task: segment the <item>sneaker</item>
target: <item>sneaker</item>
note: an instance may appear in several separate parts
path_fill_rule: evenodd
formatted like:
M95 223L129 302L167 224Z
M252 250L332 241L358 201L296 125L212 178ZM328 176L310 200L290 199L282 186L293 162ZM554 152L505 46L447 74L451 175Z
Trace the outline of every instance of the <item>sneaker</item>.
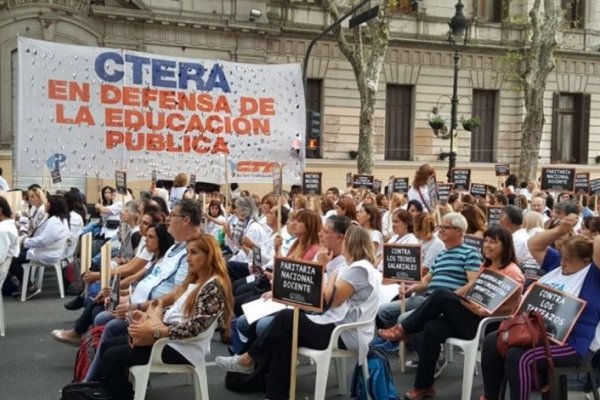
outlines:
M419 360L417 357L417 359L406 361L405 366L408 368L417 368L419 364Z
M435 368L434 378L437 379L441 374L447 365L447 361L441 354L436 363L436 370Z
M587 395L585 396L586 400L594 400L594 395L592 391L589 392L585 394ZM600 387L598 387L597 390L600 391Z
M376 347L383 347L387 342L386 340L380 337L376 337L371 343L371 346Z
M72 330L66 330L56 329L51 332L52 337L57 341L73 345L78 347L80 345L81 339L78 335L72 336Z
M400 346L399 345L400 342L396 341L394 342L386 341L383 346L380 347L387 352L396 352L398 351Z
M231 357L226 357L220 356L216 357L215 360L216 365L225 370L229 372L235 372L245 374L250 374L254 371L255 367L254 365L245 367L240 364L239 360L240 356L239 355L235 355Z
M84 307L84 300L82 296L77 296L63 305L68 310L72 310L72 311L80 309Z

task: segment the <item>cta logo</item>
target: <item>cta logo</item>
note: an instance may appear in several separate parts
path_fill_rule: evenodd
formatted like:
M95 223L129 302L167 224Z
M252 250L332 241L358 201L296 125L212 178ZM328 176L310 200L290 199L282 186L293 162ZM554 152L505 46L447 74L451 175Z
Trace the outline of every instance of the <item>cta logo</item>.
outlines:
M243 160L235 162L230 162L231 171L233 176L239 176L251 174L271 174L273 170L277 165L277 162L271 161L249 160Z

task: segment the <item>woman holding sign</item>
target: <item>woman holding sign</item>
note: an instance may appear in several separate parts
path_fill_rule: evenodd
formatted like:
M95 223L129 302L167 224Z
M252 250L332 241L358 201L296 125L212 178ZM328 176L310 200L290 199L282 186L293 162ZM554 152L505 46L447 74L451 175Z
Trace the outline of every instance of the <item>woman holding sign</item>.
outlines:
M435 175L435 169L429 164L423 164L416 170L413 180L412 185L408 191L407 196L409 201L415 200L421 204L426 212L431 212L429 193L428 189L427 182L430 177Z
M551 344L550 349L555 366L578 366L588 353L596 332L596 328L600 321L600 270L598 266L600 261L600 240L597 236L594 242L582 236L568 237L569 233L579 220L577 214L570 214L562 219L558 225L553 228L538 234L529 239L528 246L533 256L547 272L538 282L586 301L586 306L574 325L564 345ZM500 354L497 347L497 332L493 332L486 336L482 350L482 368L485 394L481 399L494 400L500 398L504 380L508 381L511 400L527 400L534 381L538 378L533 376L534 363L539 371L547 369L545 346L539 346L531 348L521 347L509 347L505 356ZM556 242L560 252L549 246Z
M338 268L328 280L323 293L327 311L319 315L300 314L298 337L298 345L316 349L324 349L328 346L331 335L337 325L368 320L374 317L377 308L379 284L374 264L375 260L372 243L368 232L361 228L353 226L347 230L343 247L343 255L349 265ZM270 325L258 338L246 353L230 357L216 357L216 363L225 370L249 374L253 372L257 363L267 368L269 376L266 389L266 397L272 400L280 400L289 398L292 340L292 310L283 310L277 314ZM344 348L354 349L358 348L360 360L364 360L373 334L373 325L365 329L343 332L340 339Z
M437 289L410 315L400 323L391 328L379 331L380 336L389 341L409 339L411 335L423 332L417 345L419 360L414 387L405 393L405 398L411 400L418 400L435 395L434 387L436 364L440 351L440 345L451 337L469 340L475 337L481 318L492 315L482 307L463 297L474 286L475 280L453 292L446 289ZM524 278L516 263L511 234L506 230L500 227L492 227L485 232L483 250L485 258L480 270L493 271L509 277L518 282L519 288L504 299L502 304L494 311L493 315L507 315L513 312L519 301Z

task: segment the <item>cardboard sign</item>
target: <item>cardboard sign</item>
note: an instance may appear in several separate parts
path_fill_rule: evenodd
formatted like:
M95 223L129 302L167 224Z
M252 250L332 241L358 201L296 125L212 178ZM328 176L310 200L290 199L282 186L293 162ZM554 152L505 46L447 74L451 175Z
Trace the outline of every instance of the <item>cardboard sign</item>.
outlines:
M394 281L417 282L421 280L421 245L406 245L384 244L383 261L383 277Z
M564 344L568 338L570 333L583 310L586 305L585 301L581 299L536 282L530 288L524 297L519 308L518 312L529 311L535 311L539 313L545 321L549 339L550 340L560 345Z
M442 202L447 202L448 200L449 195L453 188L454 184L452 183L444 183L442 184L438 184L438 191L439 201Z
M589 181L589 194L594 195L600 195L600 178L596 178Z
M394 178L392 182L392 192L395 193L407 194L409 187L409 178L407 177L401 177L399 178Z
M528 279L533 280L537 280L546 274L546 271L541 268L540 267L537 263L532 263L534 264L524 264L519 266L524 276Z
M514 280L500 273L487 269L483 269L475 281L473 285L465 297L469 300L483 307L488 313L492 314L512 295L519 289L520 284Z
M353 174L350 172L349 171L346 175L346 187L351 187L352 185L352 180Z
M372 191L377 194L381 192L382 182L382 181L378 179L375 179L374 178Z
M80 259L81 257L80 266L80 271L82 275L86 272L90 270L92 257L92 236L91 232L81 236L81 240Z
M476 183L471 183L470 192L470 194L476 197L485 198L487 195L487 186L486 184Z
M352 178L352 188L369 189L370 191L373 187L374 176L372 175L363 175L355 174Z
M112 246L111 241L107 241L101 248L101 278L100 280L101 284L101 288L109 287L110 283L111 271L111 256Z
M282 177L282 170L281 166L277 164L273 169L272 171L273 181L273 195L276 196L281 196L282 194L282 186L283 182Z
M303 175L302 186L303 190L303 194L310 196L320 196L322 193L322 172L304 172Z
M575 168L542 168L542 177L541 190L558 191L574 192L575 174Z
M294 306L306 310L321 312L323 308L323 279L324 273L322 265L315 263L302 261L286 258L276 257L273 271L272 292L272 299L277 302Z
M156 170L152 170L151 175L151 183L154 185L156 185L157 179L157 172Z
M116 189L118 193L123 195L127 194L127 188L126 171L118 170L115 173Z
M471 174L471 170L462 168L463 169L454 168L456 169L452 169L451 179L454 184L454 189L458 191L467 191L470 189L471 177L470 179Z
M190 186L195 188L196 182L196 175L194 174L190 174L190 178L189 185Z
M51 175L52 183L55 184L62 182L62 180L61 173L59 169L56 169L51 171Z
M429 198L429 211L432 213L439 203L439 199L438 188L437 184L436 177L437 176L433 175L428 178L427 182L427 186Z
M576 173L575 176L574 194L577 195L587 195L589 192L589 183L590 173L588 172L585 172L581 173Z
M262 257L261 250L258 246L254 245L252 249L252 265L253 273L256 275L261 276L265 273L264 272L262 264Z
M108 306L108 310L114 311L116 307L119 303L120 297L120 283L121 279L119 273L117 273L112 282L111 287L110 302Z
M495 175L498 176L509 176L510 174L510 164L496 164L495 167Z
M472 235L464 235L463 239L464 243L475 248L480 251L482 251L483 247L484 240L483 238Z
M490 206L488 207L487 208L487 227L489 228L495 225L498 225L502 213L504 209L504 206Z

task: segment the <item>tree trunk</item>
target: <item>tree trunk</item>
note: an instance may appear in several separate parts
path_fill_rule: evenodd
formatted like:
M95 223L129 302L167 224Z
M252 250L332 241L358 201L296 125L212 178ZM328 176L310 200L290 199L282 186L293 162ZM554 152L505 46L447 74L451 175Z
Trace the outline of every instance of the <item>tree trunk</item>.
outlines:
M373 145L374 123L375 101L374 93L373 95L369 94L368 88L363 88L363 90L359 89L361 102L360 106L359 129L358 154L357 161L357 170L359 174L372 174L374 165L373 156ZM368 93L363 94L364 90Z

